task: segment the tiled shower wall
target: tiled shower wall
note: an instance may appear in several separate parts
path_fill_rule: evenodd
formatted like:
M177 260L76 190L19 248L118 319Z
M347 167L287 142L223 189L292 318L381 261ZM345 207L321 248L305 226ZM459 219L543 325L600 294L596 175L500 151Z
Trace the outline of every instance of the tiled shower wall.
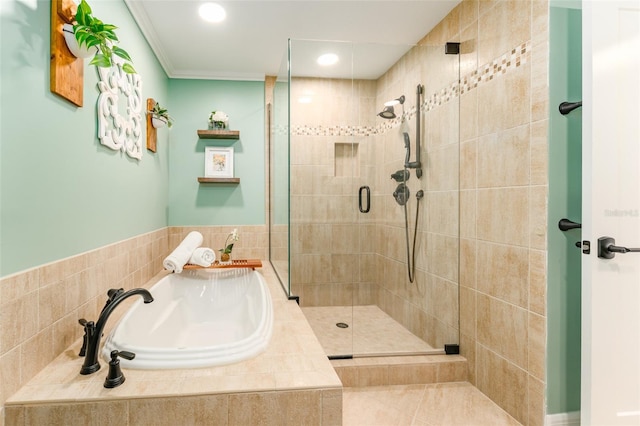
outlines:
M82 328L78 323L79 318L96 319L105 302L108 289L115 288L131 289L141 286L163 269L162 261L192 229L203 233L203 245L217 249L222 247L226 237L233 227L204 226L200 227L169 227L135 237L75 256L5 277L0 280L0 404L4 405L7 398L14 393L57 356L82 336ZM240 239L234 248L234 257L267 259L268 247L268 232L266 226L238 226Z
M470 381L524 425L543 425L545 411L546 279L548 96L547 78L548 50L548 0L494 1L467 1L461 3L426 41L456 37L462 42L460 116L460 256L461 352L470 362Z
M360 185L373 185L375 149L371 136L375 119L375 81L302 78L293 78L291 85L291 269L292 293L299 296L303 306L351 305L354 298L357 304L377 303L374 225L372 216L359 213L356 195ZM301 96L312 97L312 103L297 103ZM374 207L377 202L374 196L371 202ZM293 52L295 61L296 50L294 43Z
M443 308L457 297L459 281L461 351L470 361L470 381L523 424L542 425L545 413L547 170L548 83L548 0L465 0L419 43L426 49L415 48L375 83L375 102L352 108L367 113L344 125L357 125L362 133L374 129L368 136L353 136L349 141L358 142L359 155L371 155L373 169L363 175L370 180L356 180L354 186L373 183L372 212L364 222L340 231L329 225L315 225L314 219L332 213L326 206L339 207L337 217L352 223L355 213L340 204L318 206L311 203L297 213L295 199L313 194L314 187L327 192L326 181L312 177L313 167L328 176L331 172L330 145L341 138L318 135L314 126L294 128L302 121L292 121L293 144L306 143L297 155L307 156L292 165L292 177L297 192L292 194L292 212L306 225L293 230L293 270L292 284L302 279L301 294L308 304L376 303L419 336L436 334L436 346L447 341L458 314ZM406 276L403 212L394 202L386 203L394 187L388 175L401 168L404 155L400 126L362 120L375 116L384 101L406 95L408 108L415 105L415 84L425 84L425 102L435 96L443 100L425 114L425 177L419 185L428 193L421 202L416 285L397 278ZM460 85L452 89L447 78L451 71L445 55L432 54L427 46L443 46L446 41L461 41ZM365 252L350 259L360 259L359 268L353 268L346 281L359 283L341 288L332 278L345 270L333 265L335 244L354 253ZM345 198L344 187L333 187L325 195ZM415 180L409 180L412 194L418 189ZM415 201L412 197L410 215L415 215ZM410 122L410 136L414 140L414 124ZM296 250L304 255L295 261ZM460 187L459 205L455 192ZM302 139L296 131L307 132ZM298 166L308 166L303 173Z

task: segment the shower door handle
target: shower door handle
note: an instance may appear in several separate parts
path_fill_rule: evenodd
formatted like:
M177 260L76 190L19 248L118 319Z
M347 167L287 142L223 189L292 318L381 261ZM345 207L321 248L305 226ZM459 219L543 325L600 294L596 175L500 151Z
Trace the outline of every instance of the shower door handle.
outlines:
M367 186L361 186L359 189L359 209L361 213L368 213L370 210L370 188ZM363 206L363 191L366 191L366 208L364 207Z

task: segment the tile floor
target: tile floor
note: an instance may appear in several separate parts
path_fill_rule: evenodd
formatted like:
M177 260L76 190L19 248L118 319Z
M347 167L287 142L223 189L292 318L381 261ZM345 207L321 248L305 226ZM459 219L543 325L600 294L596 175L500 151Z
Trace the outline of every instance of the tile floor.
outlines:
M343 388L343 426L476 426L502 426L521 425L517 421L494 403L471 384L460 382L423 385L404 385L373 387Z
M442 353L442 349L438 351L413 334L375 305L367 305L363 306L345 306L303 307L302 311L328 356L336 355L373 356L382 354L389 355ZM349 328L338 328L337 323L347 324Z

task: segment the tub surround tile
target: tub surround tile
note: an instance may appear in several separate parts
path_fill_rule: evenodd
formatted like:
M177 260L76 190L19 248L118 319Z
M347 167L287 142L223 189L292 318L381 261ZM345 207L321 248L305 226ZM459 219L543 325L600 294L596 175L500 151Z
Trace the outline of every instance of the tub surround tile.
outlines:
M147 424L149 418L160 419L168 424L175 424L186 418L201 419L193 424L226 424L220 419L229 419L229 424L244 424L230 421L237 415L243 416L243 410L236 410L236 403L251 394L264 402L258 410L266 410L272 403L279 410L287 409L296 421L318 424L325 415L328 420L338 418L341 408L341 400L336 400L337 392L341 392L342 384L296 303L286 299L272 269L266 263L261 270L267 281L272 295L275 315L272 342L267 351L246 362L217 367L185 370L141 370L123 369L127 381L115 389L106 389L102 386L108 365L103 361L99 372L86 376L78 374L83 360L76 354L81 342L77 341L14 394L5 404L14 416L40 416L47 412L63 417L77 411L81 413L91 404L125 404L123 411L128 413L128 420L120 424ZM144 286L150 287L167 273L161 272ZM327 412L323 414L323 391L329 392L327 398ZM43 337L40 345L52 345L50 339ZM116 321L110 321L105 333L112 328ZM317 407L313 410L308 409L310 403ZM15 407L23 407L22 415ZM40 412L31 408L40 407Z

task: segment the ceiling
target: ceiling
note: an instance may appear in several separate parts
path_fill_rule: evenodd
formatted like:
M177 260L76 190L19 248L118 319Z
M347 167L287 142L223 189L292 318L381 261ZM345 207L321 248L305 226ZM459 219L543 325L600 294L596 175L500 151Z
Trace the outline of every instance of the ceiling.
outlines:
M460 0L365 1L308 0L278 1L222 0L216 1L226 9L227 19L219 24L207 23L198 16L198 8L205 1L177 0L124 0L129 9L169 77L229 80L264 80L264 75L277 75L284 63L288 39L294 40L292 73L296 75L317 76L315 55L335 50L341 58L334 71L323 70L323 77L348 77L374 79L379 77L411 47L425 36ZM340 40L354 43L319 42L320 40ZM315 40L310 43L297 40Z

